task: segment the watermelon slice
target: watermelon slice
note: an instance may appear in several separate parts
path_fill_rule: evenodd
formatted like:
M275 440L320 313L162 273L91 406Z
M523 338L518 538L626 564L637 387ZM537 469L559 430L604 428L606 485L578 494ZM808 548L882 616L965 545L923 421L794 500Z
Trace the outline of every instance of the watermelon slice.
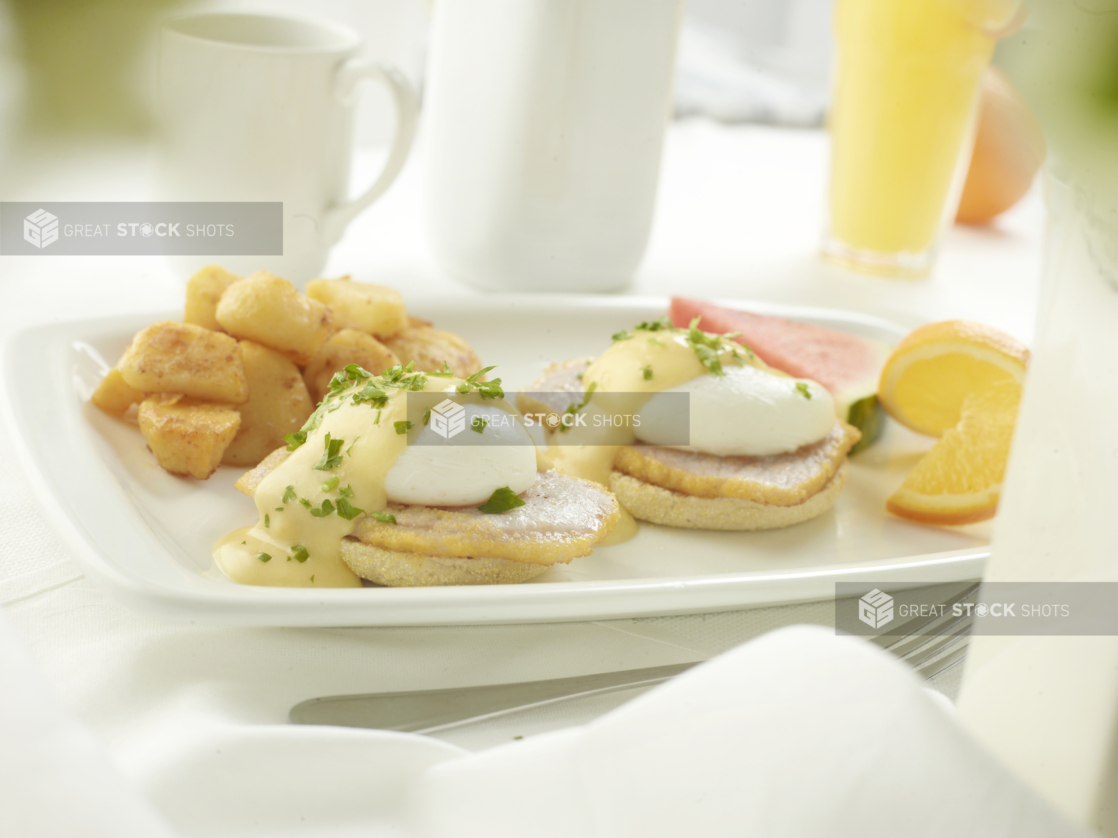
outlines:
M885 344L824 327L722 307L706 302L683 298L672 298L669 315L676 327L687 327L695 317L700 317L699 327L705 331L717 333L740 332L739 342L749 347L767 364L791 375L816 381L832 393L839 417L862 430L863 437L851 453L863 450L879 437L884 427L884 414L876 398L879 376L891 349Z

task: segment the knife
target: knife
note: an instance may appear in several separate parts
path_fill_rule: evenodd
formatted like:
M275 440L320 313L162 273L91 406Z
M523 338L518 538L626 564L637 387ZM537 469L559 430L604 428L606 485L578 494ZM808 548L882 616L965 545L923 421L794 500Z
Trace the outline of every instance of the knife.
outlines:
M697 662L530 682L432 690L320 697L304 701L291 708L290 719L291 723L371 728L404 732L431 733L476 721L572 698L606 694L631 688L655 686L695 666Z

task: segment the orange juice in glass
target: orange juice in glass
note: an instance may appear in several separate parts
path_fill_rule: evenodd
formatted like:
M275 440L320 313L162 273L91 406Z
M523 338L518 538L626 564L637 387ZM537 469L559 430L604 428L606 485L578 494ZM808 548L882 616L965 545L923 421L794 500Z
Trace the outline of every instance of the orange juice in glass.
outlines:
M969 159L978 91L996 42L995 32L1007 25L1017 12L1018 0L836 0L835 25L837 57L835 95L828 121L832 141L830 210L831 226L822 254L830 260L856 269L895 276L921 276L930 269L936 240L946 220L954 213Z

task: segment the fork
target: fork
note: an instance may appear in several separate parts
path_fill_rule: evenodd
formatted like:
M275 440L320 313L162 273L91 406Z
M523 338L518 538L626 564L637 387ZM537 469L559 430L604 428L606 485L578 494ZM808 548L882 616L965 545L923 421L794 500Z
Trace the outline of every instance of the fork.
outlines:
M658 685L696 666L697 662L539 681L434 690L319 697L292 706L289 717L292 723L357 727L428 734L524 710L572 699ZM979 586L977 582L945 602L942 614L914 618L887 635L874 636L868 640L910 664L925 682L959 664L965 656L966 642L974 619L966 608L960 616L953 615L953 605L973 602Z

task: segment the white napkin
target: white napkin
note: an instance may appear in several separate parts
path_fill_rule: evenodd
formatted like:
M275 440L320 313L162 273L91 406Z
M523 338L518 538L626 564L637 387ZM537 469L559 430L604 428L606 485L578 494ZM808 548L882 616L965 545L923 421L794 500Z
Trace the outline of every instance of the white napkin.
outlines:
M78 836L85 838L169 838L173 834L160 814L122 777L91 733L67 717L62 707L51 694L26 651L22 648L5 616L0 612L0 743L0 833L23 838Z
M823 629L799 627L773 632L690 672L584 727L567 729L473 754L426 737L371 731L246 724L172 727L134 747L119 772L89 733L65 717L0 614L0 823L6 836L81 835L85 838L254 838L363 838L372 834L430 838L586 836L592 838L704 836L915 838L950 835L1085 838L983 752L920 685L908 668L858 638L838 638Z
M92 733L71 719L51 691L4 615L0 610L0 835L4 838L353 838L410 835L410 812L405 802L411 786L430 765L468 752L429 737L379 731L321 727L223 723L167 722L127 748L118 766Z
M141 790L174 827L179 838L370 838L414 835L406 802L411 788L424 771L437 762L461 756L467 752L433 738L401 733L319 726L241 724L186 728L153 738L142 751L134 750L126 768Z
M691 671L582 728L563 730L441 763L426 771L413 802L423 838L536 838L559 837L752 836L802 838L912 838L972 835L1029 838L1087 835L1067 822L983 751L923 689L908 667L859 639L838 637L820 628L796 627L773 632Z

